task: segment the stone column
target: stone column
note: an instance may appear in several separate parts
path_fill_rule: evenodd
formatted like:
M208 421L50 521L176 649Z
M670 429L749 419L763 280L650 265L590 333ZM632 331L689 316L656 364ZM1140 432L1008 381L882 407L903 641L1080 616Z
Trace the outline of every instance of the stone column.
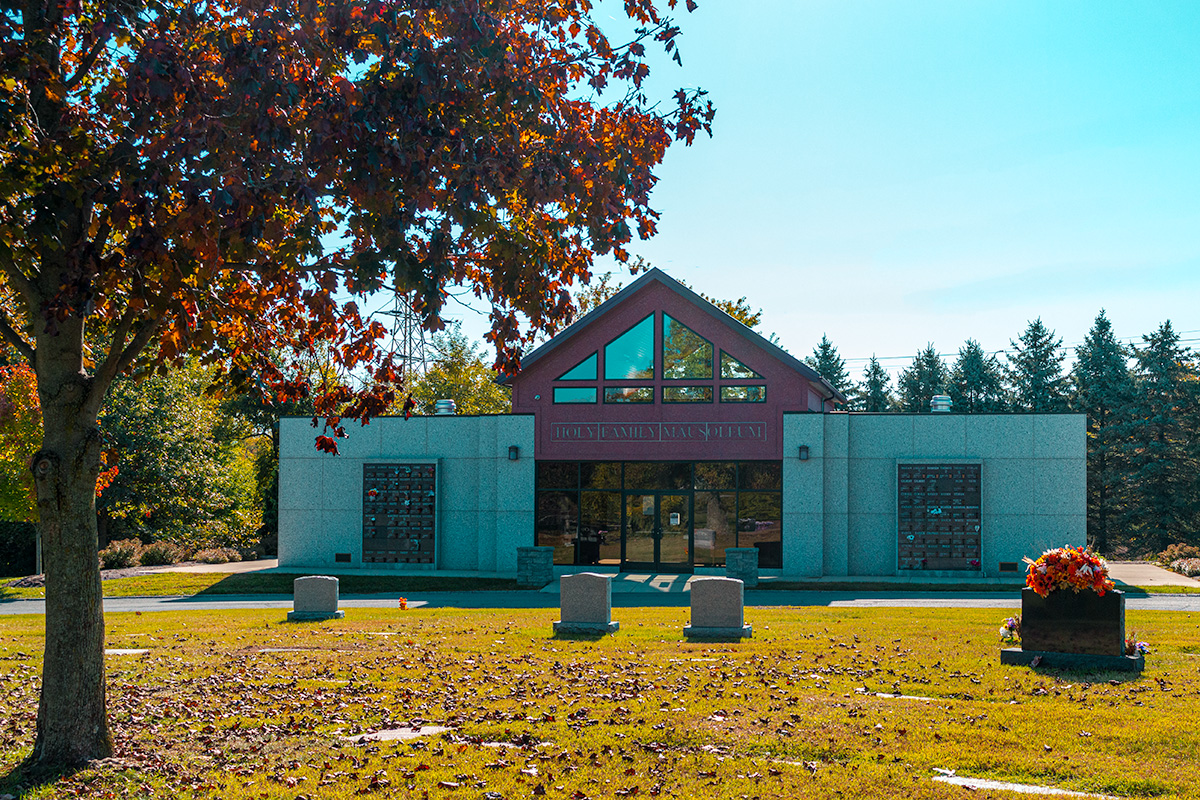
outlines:
M726 577L742 581L745 587L751 588L758 585L758 569L759 549L754 547L725 548L726 572Z
M519 586L541 588L552 582L554 575L554 567L553 563L554 547L538 547L517 547L517 582Z

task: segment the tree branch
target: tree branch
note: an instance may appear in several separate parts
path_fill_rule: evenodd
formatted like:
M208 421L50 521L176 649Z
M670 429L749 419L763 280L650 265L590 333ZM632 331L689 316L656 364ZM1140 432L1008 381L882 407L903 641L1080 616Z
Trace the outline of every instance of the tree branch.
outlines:
M35 309L39 306L36 288L33 282L16 264L12 257L11 249L4 247L0 247L0 269L13 287L18 291L25 302L27 309Z
M98 414L108 389L113 379L126 370L161 328L166 319L166 315L161 313L156 317L144 323L130 341L123 349L118 346L115 336L107 358L101 370L93 379L85 407L88 413L93 415Z
M35 367L35 350L17 331L4 313L0 312L0 337L16 349L29 364L31 368Z
M120 319L113 333L107 356L95 375L94 382L107 390L107 387L119 372L118 365L125 346L126 340L137 316L133 309L127 309Z
M83 57L73 75L64 82L64 86L69 90L78 85L94 65L99 55L108 46L108 37L104 37L97 40L92 47Z

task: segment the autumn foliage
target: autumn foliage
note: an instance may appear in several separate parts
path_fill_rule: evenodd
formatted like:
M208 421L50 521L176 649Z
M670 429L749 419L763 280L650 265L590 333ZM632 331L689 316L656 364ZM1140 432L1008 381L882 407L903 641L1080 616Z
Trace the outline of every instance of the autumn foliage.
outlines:
M349 419L364 421L405 400L404 374L385 325L372 317L384 292L399 293L435 331L450 288L463 287L489 307L498 368L515 368L532 337L563 325L573 309L569 288L588 279L596 255L627 259L632 238L653 236L659 216L649 204L655 169L672 141L690 142L714 117L702 91L683 89L664 99L646 92L652 54L678 61L679 27L663 14L677 1L631 0L594 12L590 0L439 0L159 3L53 0L0 10L0 338L35 368L44 426L41 447L32 459L47 569L47 640L35 761L77 764L112 752L104 710L103 625L95 550L95 480L103 467L98 416L115 376L178 370L192 356L215 370L218 385L274 403L307 402L323 424L316 446L333 453ZM600 29L619 6L625 13L618 39ZM314 382L303 367L318 354L328 365Z

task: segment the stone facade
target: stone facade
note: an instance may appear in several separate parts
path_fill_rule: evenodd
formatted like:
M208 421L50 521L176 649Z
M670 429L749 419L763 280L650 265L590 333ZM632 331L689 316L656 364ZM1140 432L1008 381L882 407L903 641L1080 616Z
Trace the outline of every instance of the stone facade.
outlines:
M533 417L523 415L382 417L363 427L347 421L348 438L338 440L340 455L331 456L314 449L315 430L307 418L285 418L280 421L279 512L279 560L282 567L335 566L354 569L363 566L363 464L434 461L438 467L437 515L437 559L429 569L515 575L518 546L532 545L534 492ZM518 459L510 460L510 447L516 445ZM393 565L398 572L415 567ZM372 568L390 568L371 563Z
M1051 547L1086 543L1086 416L1077 414L872 414L786 414L783 468L784 574L799 576L867 576L920 575L920 571L899 571L897 547L897 466L903 462L972 463L982 465L982 549L979 575L998 576L1001 562L1019 563L1024 556L1034 557ZM800 446L808 447L806 461L797 458Z

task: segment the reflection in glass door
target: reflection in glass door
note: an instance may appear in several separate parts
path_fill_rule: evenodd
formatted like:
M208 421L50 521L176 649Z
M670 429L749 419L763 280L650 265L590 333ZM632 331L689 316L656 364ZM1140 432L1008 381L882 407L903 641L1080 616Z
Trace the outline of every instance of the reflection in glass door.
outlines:
M625 495L624 565L657 570L686 572L691 570L691 494L647 493L643 494L629 494Z

